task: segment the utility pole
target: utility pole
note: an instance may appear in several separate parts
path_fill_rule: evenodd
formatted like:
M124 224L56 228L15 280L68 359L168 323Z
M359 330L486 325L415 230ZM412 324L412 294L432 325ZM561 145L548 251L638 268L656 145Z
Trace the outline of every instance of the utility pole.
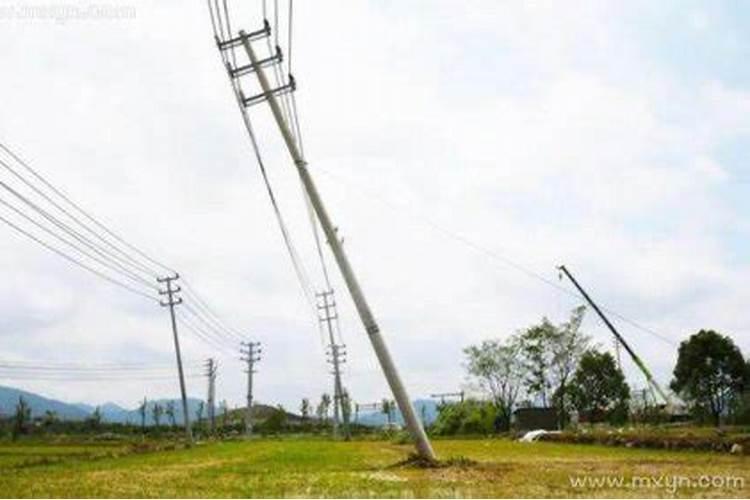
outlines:
M326 326L329 338L329 344L327 352L327 360L333 367L332 375L334 376L334 409L333 432L334 436L338 436L338 426L343 415L343 428L344 436L347 440L351 438L348 412L344 410L344 391L341 379L341 364L345 363L346 359L346 346L342 344L337 344L335 336L334 322L338 321L334 292L331 288L330 290L315 294L318 300L317 306L319 315L319 321Z
M243 105L248 106L264 100L268 103L289 152L334 256L341 273L396 401L405 420L406 425L412 437L415 441L418 454L426 460L435 461L436 457L429 440L417 415L373 314L356 277L337 233L337 229L330 218L315 184L307 168L307 163L300 151L277 100L277 94L295 90L295 81L289 74L289 84L279 89L272 89L264 70L264 62L258 58L251 44L251 40L257 37L253 34L249 35L240 30L238 39L219 42L219 50L229 50L238 43L242 44L250 60L249 72L254 72L263 91L260 95L246 99L242 96ZM238 72L229 65L230 78L235 79L240 77L243 72ZM266 29L263 33L270 34L270 29Z
M656 390L668 406L671 404L670 399L653 377L651 373L640 358L636 354L618 331L601 310L598 306L572 275L564 265L560 265L558 269L567 277L599 316L618 341L630 356L633 361L637 365L644 375L652 390Z
M213 358L209 358L205 364L205 374L207 378L208 384L207 403L208 407L207 411L209 420L210 430L212 434L216 432L215 395L215 383L218 366L218 363Z
M193 439L189 417L186 388L180 348L175 311L175 306L182 303L182 299L174 296L181 291L180 285L173 286L173 282L179 279L179 275L176 273L172 276L157 278L157 282L161 284L166 284L166 289L160 289L159 294L167 297L167 301L160 301L161 307L169 307L176 356L181 394L185 432L188 444L193 444Z
M257 372L254 368L255 363L260 361L261 356L260 342L243 342L240 350L242 355L241 359L247 362L246 372L248 377L247 380L247 406L245 416L245 421L246 435L250 436L252 433L252 421L253 389L253 374Z

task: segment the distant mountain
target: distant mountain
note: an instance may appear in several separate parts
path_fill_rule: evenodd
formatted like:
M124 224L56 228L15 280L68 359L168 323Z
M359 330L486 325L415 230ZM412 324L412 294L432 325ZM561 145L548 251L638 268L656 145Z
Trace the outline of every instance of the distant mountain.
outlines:
M125 409L113 403L107 403L99 407L102 414L102 420L106 422L140 424L141 420L141 414L138 407L131 409ZM176 424L181 424L183 420L182 402L181 399L159 399L157 400L147 400L146 413L145 418L147 427L153 425L153 410L155 405L158 404L165 410L171 402L174 406ZM195 420L197 415L197 411L202 401L196 398L188 398L188 407L189 417L191 421ZM169 423L169 418L164 412L161 417L161 425ZM203 413L203 418L207 417L205 407ZM217 416L219 411L217 407Z
M21 396L29 405L32 412L32 417L43 416L46 411L54 411L62 420L84 420L96 410L97 406L86 403L68 403L47 398L30 392L8 387L0 386L0 415L12 415ZM110 402L98 406L103 421L113 423L125 423L140 424L141 418L138 408L127 409ZM146 425L153 425L153 408L157 403L165 409L170 401L174 403L175 419L178 424L183 421L182 403L180 399L148 400L146 411ZM201 400L193 398L188 398L188 408L190 420L195 420ZM169 424L169 417L164 413L161 418L161 424ZM207 415L204 409L203 418Z
M426 425L430 425L437 419L438 413L437 408L438 404L435 400L418 399L413 402L418 418L422 419ZM357 421L360 424L368 426L383 426L387 424L387 416L383 413L379 411L365 412L367 413L360 412ZM400 425L404 425L404 420L400 411L396 409L392 421Z
M43 416L46 411L54 411L60 418L68 420L84 420L90 413L77 405L65 403L60 401L47 398L33 393L10 387L0 386L0 414L9 415L14 413L21 396L29 404L32 413L32 417Z
M82 403L73 403L72 405L84 411L88 414L92 413L95 409L97 407L88 404Z

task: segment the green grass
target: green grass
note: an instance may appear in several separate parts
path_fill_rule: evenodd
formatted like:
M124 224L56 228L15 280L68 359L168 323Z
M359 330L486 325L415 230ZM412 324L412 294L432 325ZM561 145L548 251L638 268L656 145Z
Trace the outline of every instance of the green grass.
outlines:
M548 443L523 444L502 439L478 440L440 440L433 443L440 458L465 457L472 460L456 460L448 467L425 469L396 465L407 457L412 447L383 441L338 442L303 438L297 439L239 441L200 444L192 448L137 453L126 443L52 445L33 442L18 444L0 444L0 497L306 497L455 497L550 497L586 496L603 497L672 497L672 489L665 487L638 489L624 487L572 488L569 477L573 475L616 476L673 477L730 476L743 478L744 487L684 488L677 490L677 496L749 497L750 493L750 458L714 453L680 452Z

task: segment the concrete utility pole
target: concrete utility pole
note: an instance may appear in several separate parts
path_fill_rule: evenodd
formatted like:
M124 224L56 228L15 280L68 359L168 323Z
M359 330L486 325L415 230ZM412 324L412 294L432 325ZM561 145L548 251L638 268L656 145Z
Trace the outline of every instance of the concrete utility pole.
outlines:
M166 289L160 289L158 294L167 296L167 301L160 301L161 307L169 307L178 370L183 412L183 417L186 437L188 444L192 444L193 440L192 432L189 417L186 388L182 362L175 312L175 306L182 303L182 299L174 296L182 290L179 286L173 287L173 281L179 280L179 274L156 279L159 284L166 284Z
M332 365L333 369L332 374L334 377L334 411L333 430L334 436L338 436L338 426L340 421L343 420L343 433L346 440L351 439L348 411L344 411L344 391L341 379L341 364L345 363L346 359L346 345L336 343L335 334L334 322L338 321L334 292L332 289L327 291L316 294L318 301L317 305L319 316L319 321L326 326L329 338L329 344L327 353L328 357L327 361Z
M245 423L246 435L250 436L252 433L252 416L253 394L253 374L257 372L254 368L255 363L260 361L261 355L260 342L242 342L241 352L243 356L240 358L247 363L247 367L246 372L248 376L247 381L247 406L245 416Z
M218 366L218 363L213 358L209 358L205 364L206 369L205 373L208 382L207 403L208 406L207 411L209 420L210 430L211 434L215 433L216 428L215 388L215 383Z
M355 305L392 392L404 418L408 429L416 444L417 451L422 458L432 461L437 460L432 447L405 388L372 312L346 255L336 229L325 207L315 184L307 168L307 163L301 153L285 119L276 97L280 89L273 89L269 83L262 64L251 45L251 38L243 31L239 31L240 39L248 55L252 69L256 75L262 90L261 98L268 103L309 198ZM252 98L242 102L251 105L256 101ZM294 82L290 74L290 86L289 90L293 90ZM235 79L237 76L230 71L230 76Z

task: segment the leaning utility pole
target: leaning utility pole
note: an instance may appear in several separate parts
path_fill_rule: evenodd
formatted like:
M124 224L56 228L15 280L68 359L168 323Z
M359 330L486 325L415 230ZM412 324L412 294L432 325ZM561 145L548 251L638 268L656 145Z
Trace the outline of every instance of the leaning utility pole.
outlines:
M319 321L326 326L329 338L329 344L327 352L328 357L327 360L333 367L332 375L334 376L334 409L333 432L334 436L338 436L338 424L343 416L343 426L344 436L347 440L351 438L348 411L343 411L344 405L344 391L341 379L341 364L346 362L346 345L336 343L335 335L334 322L338 320L334 292L331 288L330 290L316 294L318 301L317 305L319 316Z
M247 383L247 406L245 416L245 425L246 433L249 437L252 433L252 419L253 391L253 374L257 372L254 368L255 363L260 361L261 355L260 342L242 342L241 352L242 354L241 360L246 361L247 365L246 372L248 376Z
M601 310L598 306L572 275L564 265L557 267L572 283L598 315L612 333L617 341L621 344L628 354L644 375L650 385L650 387L658 392L667 405L671 404L670 398L667 395L656 381L642 360L636 354L618 331Z
M166 290L160 289L158 294L167 296L167 301L160 301L161 307L169 307L175 349L178 369L182 403L184 424L187 441L191 445L193 441L192 430L190 425L186 389L177 326L174 306L182 304L182 299L174 296L182 290L178 285L173 289L173 281L179 280L179 276L176 272L174 275L156 279L158 283L166 283Z
M293 91L295 86L294 79L289 75L289 84L280 89L272 89L263 67L268 64L258 58L251 44L251 40L259 36L239 31L239 38L218 43L220 51L229 50L241 43L248 55L250 62L250 67L241 71L237 68L228 67L230 78L235 79L246 73L254 72L263 91L260 95L246 99L242 98L243 105L248 106L264 100L268 103L289 152L297 169L298 174L315 212L355 305L392 392L404 418L407 427L416 444L419 455L426 460L433 461L437 458L405 388L372 312L350 264L333 223L325 207L315 184L307 168L307 163L300 151L276 98L280 92ZM263 33L270 34L270 29L265 29Z
M215 383L218 366L218 363L213 358L209 358L205 364L205 374L207 378L208 384L207 401L208 409L207 409L211 434L215 433L216 428L215 407Z

